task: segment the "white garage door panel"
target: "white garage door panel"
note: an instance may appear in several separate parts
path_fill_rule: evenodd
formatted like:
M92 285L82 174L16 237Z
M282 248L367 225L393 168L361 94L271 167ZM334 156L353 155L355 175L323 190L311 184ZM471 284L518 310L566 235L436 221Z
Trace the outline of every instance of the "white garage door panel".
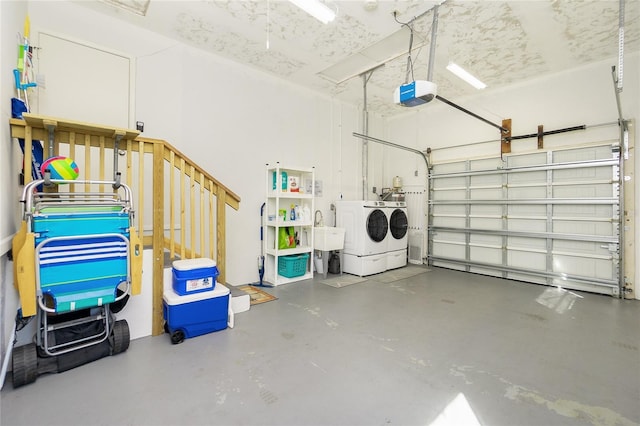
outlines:
M569 221L557 219L554 220L554 227L553 231L557 233L583 234L590 235L609 236L613 234L614 230L613 225L611 221L596 222L590 221L579 221L573 220Z
M439 199L444 200L462 200L466 198L466 190L464 189L446 189L448 190L443 190L437 191L438 193Z
M460 218L461 217L456 217L434 216L433 219L433 225L440 227L465 228L466 219L464 217Z
M502 192L502 188L473 188L468 192L470 192L469 197L471 199L478 200L493 199L501 196Z
M481 218L472 217L470 220L470 228L474 229L491 230L500 230L502 227L502 218L489 218L479 217Z
M536 217L544 218L546 221L547 211L546 206L542 205L508 205L507 207L510 218L525 217L529 218L532 217Z
M553 250L557 252L570 253L574 254L578 256L593 255L600 257L606 256L608 258L612 257L608 247L609 246L602 243L587 241L559 240L553 240Z
M614 215L614 210L612 206L608 205L557 205L553 207L553 214L554 218L571 218L569 219L579 218L583 220L587 219L591 219L594 221L601 221L605 220L609 221L617 219Z
M470 160L469 163L468 170L474 171L479 170L494 169L502 166L503 165L499 158L485 158L483 159L478 159Z
M486 175L482 176L470 176L470 188L474 188L486 186L501 187L503 182L502 175Z
M509 218L508 227L509 231L534 232L546 232L546 218L530 219L515 219Z
M522 167L543 164L547 161L547 156L545 152L538 153L531 153L515 156L511 156L506 158L507 165L510 167Z
M509 198L512 199L541 198L545 198L547 193L546 187L542 186L530 186L526 187L509 187Z
M471 234L469 238L470 238L470 244L477 246L484 246L496 248L502 248L502 238L501 236L485 234Z
M559 151L555 151L553 154L553 162L558 163L563 163L573 161L591 161L610 157L612 147L617 143L611 141L609 144L590 147L588 148L570 149Z
M546 239L538 238L512 237L507 237L507 246L510 251L524 251L539 252L546 253Z
M502 208L501 206L485 204L470 204L470 212L471 216L493 216L502 217Z
M508 266L525 269L531 271L538 271L543 272L546 259L546 253L528 251L521 251L514 247L509 250L508 261Z
M462 244L455 244L447 241L441 240L436 240L434 252L435 255L447 258L454 260L464 260L466 256L466 247Z
M502 252L501 248L497 247L492 248L485 246L471 246L470 251L470 257L471 261L475 262L495 264L500 264L502 261Z
M603 279L610 279L612 273L611 262L609 259L590 259L586 263L583 258L554 254L554 268L556 271L563 272L567 274L587 276Z
M585 185L563 186L555 186L553 189L553 198L578 198L601 197L611 197L611 185L588 185L590 186Z
M430 181L430 261L434 266L456 265L456 269L520 280L617 295L619 291L620 266L618 262L620 246L619 228L618 155L609 142L602 145L559 151L507 156L503 167L500 158L434 165Z
M542 185L546 184L547 176L546 171L533 171L531 172L522 172L508 176L508 180L509 184L515 187L519 185L530 185L537 184Z

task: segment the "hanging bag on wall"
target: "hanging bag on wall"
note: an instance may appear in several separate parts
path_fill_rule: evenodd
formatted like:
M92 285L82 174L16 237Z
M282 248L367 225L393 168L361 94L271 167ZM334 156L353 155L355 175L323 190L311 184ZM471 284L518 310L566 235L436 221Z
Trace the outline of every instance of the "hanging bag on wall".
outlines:
M296 248L295 235L295 231L293 227L284 227L278 229L278 249Z

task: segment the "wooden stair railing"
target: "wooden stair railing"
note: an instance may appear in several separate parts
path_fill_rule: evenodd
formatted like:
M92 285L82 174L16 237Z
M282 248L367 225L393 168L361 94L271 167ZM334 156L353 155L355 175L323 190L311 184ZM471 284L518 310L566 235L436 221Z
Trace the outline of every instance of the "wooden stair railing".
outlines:
M11 137L24 140L24 183L31 181L31 148L33 141L42 141L46 159L49 153L71 157L80 167L80 180L113 180L115 164L121 175L121 182L131 187L136 199L134 204L136 226L144 245L152 248L153 254L153 303L152 334L157 335L163 332L162 300L163 296L163 277L166 254L170 260L181 258L209 257L216 260L220 274L217 281L226 283L226 206L239 210L240 197L213 177L201 167L166 141L140 137L138 131L31 114L24 114L24 119L10 119ZM85 184L81 191L105 191L104 184L95 189ZM70 185L69 191L74 192L77 185ZM125 164L119 163L122 157Z

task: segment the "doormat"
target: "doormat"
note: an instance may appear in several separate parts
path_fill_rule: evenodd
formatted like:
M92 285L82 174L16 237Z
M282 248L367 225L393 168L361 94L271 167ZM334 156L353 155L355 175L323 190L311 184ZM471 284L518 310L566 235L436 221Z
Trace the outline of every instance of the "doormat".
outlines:
M388 271L368 277L372 280L384 283L388 283L411 277L417 275L427 272L431 271L429 268L417 266L406 266L404 267Z
M363 282L368 280L366 278L347 274L344 274L339 276L327 279L320 281L320 283L328 285L335 288L340 288L359 283Z
M268 302L273 300L277 300L277 297L267 293L255 287L248 285L238 286L238 288L250 295L250 305L254 305Z

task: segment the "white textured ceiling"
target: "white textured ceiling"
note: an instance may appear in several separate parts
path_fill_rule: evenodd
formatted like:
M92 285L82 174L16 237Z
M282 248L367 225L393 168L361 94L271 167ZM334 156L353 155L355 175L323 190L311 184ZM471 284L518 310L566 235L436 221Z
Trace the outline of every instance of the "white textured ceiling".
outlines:
M406 80L409 31L394 20L393 11L402 23L414 18L413 69L413 79L427 80L433 13L429 10L440 3L432 80L438 84L438 93L452 101L476 91L444 69L450 60L460 64L488 84L487 90L617 56L618 52L619 0L562 0L474 1L448 0L444 2L419 0L325 0L327 4L338 11L336 19L328 25L322 24L287 1L279 0L196 0L192 1L140 0L105 0L80 3L190 45L242 63L352 103L363 104L363 79L356 75L377 61L386 62L385 66L374 71L367 83L367 105L369 110L384 115L392 115L405 109L392 103L392 91ZM640 50L640 0L625 0L625 53ZM355 77L342 82L342 76L356 73ZM117 7L120 2L125 8Z

